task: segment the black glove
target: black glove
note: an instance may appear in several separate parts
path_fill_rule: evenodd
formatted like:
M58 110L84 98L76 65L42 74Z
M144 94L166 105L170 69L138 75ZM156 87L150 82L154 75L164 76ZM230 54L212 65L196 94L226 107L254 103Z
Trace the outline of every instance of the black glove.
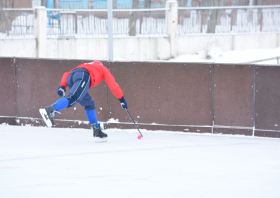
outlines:
M64 86L59 86L58 90L57 88L57 93L60 97L65 96L65 94L66 90Z
M125 100L123 96L120 100L119 98L119 100L121 104L122 108L127 109L128 108L126 100Z

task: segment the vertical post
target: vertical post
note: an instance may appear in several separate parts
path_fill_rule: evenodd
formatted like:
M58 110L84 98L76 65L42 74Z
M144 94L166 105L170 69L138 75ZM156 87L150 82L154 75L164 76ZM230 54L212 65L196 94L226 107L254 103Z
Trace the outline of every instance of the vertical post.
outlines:
M251 8L246 11L249 11L249 15L247 21L248 19L249 24L251 22L253 22L253 9ZM249 4L250 7L253 6L253 0L249 0L248 4Z
M255 131L256 123L255 125L256 121L256 110L255 112L256 106L256 67L254 64L254 75L253 90L254 95L253 98L253 132L252 136L255 136Z
M7 15L5 18L6 22L6 31L8 37L9 35L9 23Z
M77 21L78 21L77 13L75 11L74 15L75 25L75 34L79 33L78 32L77 29L78 31L78 25Z
M215 66L213 63L211 67L212 67L212 132L211 130L212 134L214 133L215 119Z
M203 17L203 10L201 10L201 22L200 33L203 33L203 22L204 24ZM198 10L198 12L199 12L199 11Z
M169 36L170 40L170 57L173 58L177 56L178 40L178 5L177 1L167 1L166 4L166 8L170 10L167 10L166 13L166 32Z
M252 6L253 4L253 0L249 0L249 6Z
M259 20L260 30L262 33L263 25L263 13L261 7L259 10L258 8L259 16Z
M47 11L45 7L41 6L35 8L34 27L34 36L36 39L37 44L36 47L37 52L36 57L39 58L45 58L47 55L47 49L46 51L47 45Z
M107 1L108 5L108 59L109 61L113 61L113 23L112 19L113 21L112 12L112 0L109 0Z

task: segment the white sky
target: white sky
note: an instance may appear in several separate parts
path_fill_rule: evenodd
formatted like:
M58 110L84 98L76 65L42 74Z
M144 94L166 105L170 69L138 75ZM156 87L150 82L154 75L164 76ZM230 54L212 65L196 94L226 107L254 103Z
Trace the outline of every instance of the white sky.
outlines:
M18 198L53 198L60 197L75 198L79 197L116 198L199 198L262 198L266 197L273 198L280 198L280 139L226 135L198 134L140 130L144 136L142 140L137 139L136 130L121 130L117 129L105 130L109 137L109 141L105 143L95 143L92 136L92 129L66 129L54 128L0 125L0 191L1 197Z

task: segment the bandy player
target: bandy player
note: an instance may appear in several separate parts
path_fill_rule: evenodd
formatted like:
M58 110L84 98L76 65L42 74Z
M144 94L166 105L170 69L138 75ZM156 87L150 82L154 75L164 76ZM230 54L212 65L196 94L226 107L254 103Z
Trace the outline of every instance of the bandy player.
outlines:
M57 92L60 97L65 96L67 85L70 89L70 90L66 97L64 97L58 100L53 104L44 108L39 109L40 114L48 127L52 127L54 125L54 121L53 116L59 111L65 108L69 108L74 106L77 102L84 107L86 115L93 129L93 135L96 142L102 142L107 141L107 135L101 129L99 124L97 120L95 109L95 105L94 101L87 90L98 85L104 79L110 89L113 93L119 100L121 104L122 108L127 109L127 103L124 97L121 89L108 69L99 61L93 61L95 62L81 64L70 71L65 73L64 74Z

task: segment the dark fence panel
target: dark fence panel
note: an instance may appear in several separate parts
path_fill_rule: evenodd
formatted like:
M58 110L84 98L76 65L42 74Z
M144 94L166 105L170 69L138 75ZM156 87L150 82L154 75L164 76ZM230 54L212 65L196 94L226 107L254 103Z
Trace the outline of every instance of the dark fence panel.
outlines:
M280 138L280 131L273 131L259 130L255 130L255 134L254 134L255 136L266 137Z
M256 122L255 124L256 130L255 134L259 136L267 136L267 135L271 136L280 137L280 67L270 66L256 66L256 90L255 95L256 105L255 109L256 117ZM279 132L270 132L264 130L274 130Z
M254 122L253 123L254 105L253 103L254 99L254 67L246 65L230 65L218 64L214 66L214 108L214 114L215 112L214 121L214 125L231 126L236 129L227 129L222 130L221 128L214 130L214 133L231 133L251 135L253 134L253 128L250 131L250 133L246 130L237 129L239 127L253 127Z
M272 137L280 137L280 67L270 66L236 65L221 64L217 65L201 63L173 63L151 62L102 62L108 67L123 91L128 104L128 109L140 128L155 130L169 130L189 132L208 133L239 134ZM6 122L10 124L31 124L36 126L44 125L37 109L53 104L58 98L56 90L60 83L63 73L69 71L73 68L89 60L58 60L15 58L0 58L0 88L2 100L0 104L0 123ZM105 128L117 127L126 129L134 127L125 110L122 109L117 99L108 88L106 82L102 83L89 91L95 101L98 120L105 123ZM62 115L55 116L56 127L77 127L90 128L84 110L78 103L74 108L61 110Z
M52 104L59 99L59 97L56 92L57 89L60 84L61 79L64 73L83 63L89 61L77 60L56 60L34 59L17 59L16 63L17 83L17 116L24 120L23 123L33 123L42 124L37 120L26 120L25 117L37 118L41 118L38 109ZM77 103L74 108L66 109L61 110L62 115L56 115L56 125L60 127L70 126L68 122L61 122L58 120L78 120L87 121L87 119L83 108ZM106 121L106 106L107 90L106 85L103 83L96 88L89 91L98 106L97 112L99 120ZM77 126L84 123L75 122L77 124L72 126ZM66 91L70 91L68 87Z
M212 64L156 63L148 63L138 62L134 63L128 62L127 63L109 62L108 66L122 89L125 97L128 103L128 109L134 118L138 123L151 124L149 128L157 128L157 125L211 125L212 123ZM109 90L108 99L109 118L118 119L119 122L127 122L131 123L126 111L122 110L120 105L114 95ZM208 127L207 132L212 131ZM163 126L160 128L167 128Z
M16 102L17 104L16 97L17 94L16 89L17 85L16 80L15 66L14 65L15 59L11 58L0 58L0 92L1 96L0 109L0 116L15 117L17 116L16 107ZM4 121L2 117L0 120L2 122L11 123L7 117Z
M251 129L247 129L231 128L215 128L214 126L213 133L222 134L227 134L242 135L252 136L253 132L253 130Z

